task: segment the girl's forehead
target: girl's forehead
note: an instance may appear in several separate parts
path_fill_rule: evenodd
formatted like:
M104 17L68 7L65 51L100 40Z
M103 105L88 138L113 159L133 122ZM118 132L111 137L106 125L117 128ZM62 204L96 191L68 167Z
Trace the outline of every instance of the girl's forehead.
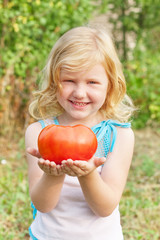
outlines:
M87 69L83 68L77 68L71 67L73 68L62 68L60 71L60 76L65 76L63 75L68 76L69 76L77 74L81 75L86 74L89 70L91 68L85 68Z
M104 67L104 65L103 61L102 61L95 59L95 62L93 58L92 57L92 62L90 59L86 60L88 59L83 59L83 61L78 61L74 62L70 61L70 64L66 63L65 61L64 65L63 63L59 69L60 70L60 74L65 74L78 73L82 74L87 72L93 69L97 66L102 65L100 66Z
M60 72L60 78L65 77L63 76L68 77L72 77L73 76L74 77L76 75L83 75L88 71L84 71L76 70L78 71L74 70L72 71L70 70L62 69Z
M74 77L75 75L82 76L88 76L92 78L99 76L106 75L106 73L105 69L102 64L96 64L94 65L89 68L84 69L80 70L76 70L72 69L72 71L68 69L61 69L60 73L60 77L66 76L65 77L69 76L67 77L72 77L72 76Z
M104 57L99 51L94 51L93 49L91 53L91 51L78 52L78 54L75 49L74 53L69 53L69 54L65 52L65 55L63 54L58 64L59 70L64 73L71 72L76 72L87 71L87 70L92 68L95 65L100 63L104 63L105 60Z

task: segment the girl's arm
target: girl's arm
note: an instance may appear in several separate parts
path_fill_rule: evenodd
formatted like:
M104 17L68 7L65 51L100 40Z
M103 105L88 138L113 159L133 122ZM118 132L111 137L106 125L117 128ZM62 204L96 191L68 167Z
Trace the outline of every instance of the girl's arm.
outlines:
M88 174L83 176L79 177L79 181L86 200L93 211L99 216L104 217L110 215L119 203L125 186L132 158L134 145L134 135L132 129L117 128L117 137L115 145L114 150L109 156L102 169L101 175L95 170Z
M134 135L132 129L117 128L117 137L115 145L114 150L107 158L107 160L104 158L93 158L88 161L75 161L71 160L63 161L61 168L63 172L69 175L78 177L80 184L86 200L93 211L98 215L104 217L110 215L120 201L126 182L132 158L133 153L134 141ZM104 163L104 165L102 169L101 176L96 169L96 168Z
M65 175L59 172L56 175L57 168L55 164L48 161L44 161L40 156L37 150L38 149L37 142L38 136L40 132L42 129L40 123L37 122L32 124L27 128L25 136L26 149L28 149L26 153L27 157L28 166L29 188L30 195L33 203L36 208L37 209L42 212L48 212L55 207L59 199L60 194L61 190L64 180ZM53 175L49 174L48 175L50 168L52 171Z

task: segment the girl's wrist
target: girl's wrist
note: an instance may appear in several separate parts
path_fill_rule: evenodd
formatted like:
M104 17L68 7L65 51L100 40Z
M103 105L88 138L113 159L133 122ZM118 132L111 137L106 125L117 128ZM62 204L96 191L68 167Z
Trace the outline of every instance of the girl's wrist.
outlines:
M58 178L60 180L65 178L65 174L57 175L58 176L50 174L44 172L43 175L44 180L52 180L50 181L56 180L57 182Z
M90 180L91 177L92 179L92 176L96 170L97 169L93 169L92 171L84 175L78 177L79 180Z

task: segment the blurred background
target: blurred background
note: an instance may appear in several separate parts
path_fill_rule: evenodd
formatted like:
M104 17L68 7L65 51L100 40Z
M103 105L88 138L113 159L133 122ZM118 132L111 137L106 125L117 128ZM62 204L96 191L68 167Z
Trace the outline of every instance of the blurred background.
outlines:
M159 0L90 0L5 0L0 0L0 240L17 239L28 239L28 227L32 219L29 199L27 177L27 168L25 160L24 139L25 128L34 120L28 115L28 107L32 97L32 92L36 90L40 79L41 71L45 64L49 53L55 41L65 32L73 27L89 24L96 25L100 24L112 33L123 66L127 84L128 93L132 98L139 109L135 115L132 124L135 132L136 142L133 162L128 181L120 207L124 232L126 239L151 239L156 240L160 239L159 227L160 217L158 213L160 209L160 196L159 192L160 186L160 86L160 69L159 65L160 59L160 5Z

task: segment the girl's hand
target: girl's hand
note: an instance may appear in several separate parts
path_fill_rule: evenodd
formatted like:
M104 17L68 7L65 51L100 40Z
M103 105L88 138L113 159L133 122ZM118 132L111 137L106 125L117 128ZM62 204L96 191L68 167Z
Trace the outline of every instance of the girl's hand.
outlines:
M74 161L72 159L64 160L63 160L61 165L57 165L53 162L51 162L48 160L46 160L42 159L40 154L37 149L32 148L28 148L27 151L27 152L33 156L38 158L38 164L41 169L48 175L60 176L64 174L66 174L70 176L75 176L79 177L84 176L88 174L104 163L106 160L106 158L102 157L103 158L94 157L92 158L88 161L82 161L78 160Z
M39 151L33 148L29 148L28 147L27 152L33 156L38 158L38 164L42 171L43 171L48 175L59 176L64 175L64 172L62 172L61 167L60 165L56 165L55 163L48 160L46 160L42 159L40 154Z
M55 162L52 161L52 162L48 160L45 160L41 158L41 159L38 160L38 164L39 166L47 175L58 176L64 175L64 172L62 170L60 165L56 165Z
M106 158L102 157L103 158L94 157L87 161L82 161L78 160L74 161L72 159L64 160L62 162L61 168L64 173L71 176L75 176L79 177L87 175L90 173L105 162L106 160Z

